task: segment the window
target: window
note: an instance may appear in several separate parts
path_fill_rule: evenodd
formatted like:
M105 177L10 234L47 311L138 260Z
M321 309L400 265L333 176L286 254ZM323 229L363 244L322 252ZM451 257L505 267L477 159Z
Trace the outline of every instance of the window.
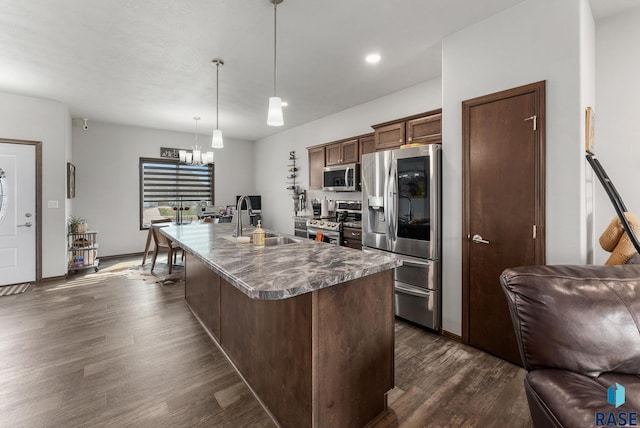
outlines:
M153 220L171 218L175 221L177 215L182 207L182 221L191 221L197 218L198 202L205 201L209 204L214 204L214 164L198 166L180 164L176 159L162 159L140 158L139 168L140 178L140 229L148 228Z

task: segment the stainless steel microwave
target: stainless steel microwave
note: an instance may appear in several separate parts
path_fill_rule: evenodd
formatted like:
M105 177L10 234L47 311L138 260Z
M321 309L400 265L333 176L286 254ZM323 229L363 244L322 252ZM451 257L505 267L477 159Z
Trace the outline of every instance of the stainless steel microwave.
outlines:
M350 164L344 164L325 167L323 169L323 185L322 189L325 191L360 191L360 165L356 163L352 163Z

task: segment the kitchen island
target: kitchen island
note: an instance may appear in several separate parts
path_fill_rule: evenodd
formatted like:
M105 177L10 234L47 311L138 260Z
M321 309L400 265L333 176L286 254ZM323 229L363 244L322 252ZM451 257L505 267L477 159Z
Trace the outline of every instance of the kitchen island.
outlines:
M248 244L239 244L232 236L233 224L208 224L162 227L161 232L181 245L186 250L185 275L185 299L192 312L229 359L278 425L285 427L363 427L386 410L386 394L394 385L394 341L393 270L400 262L393 257L367 254L353 249L283 235L282 244L257 249Z

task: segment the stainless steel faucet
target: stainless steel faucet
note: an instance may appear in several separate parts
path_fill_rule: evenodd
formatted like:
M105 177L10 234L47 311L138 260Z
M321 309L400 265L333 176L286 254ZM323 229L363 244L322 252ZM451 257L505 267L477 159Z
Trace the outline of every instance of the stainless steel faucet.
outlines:
M248 212L249 218L252 213L252 208L249 196L243 194L239 199L236 207L235 216L232 220L234 222L235 226L233 234L233 237L237 237L242 236L242 228L241 209L243 201L246 201Z

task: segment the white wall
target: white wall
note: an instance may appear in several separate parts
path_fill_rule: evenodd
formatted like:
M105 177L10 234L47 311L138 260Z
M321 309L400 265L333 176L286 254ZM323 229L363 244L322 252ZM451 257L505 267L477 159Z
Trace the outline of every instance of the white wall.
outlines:
M629 211L640 217L640 193L637 188L640 175L640 128L637 121L640 116L640 105L637 100L640 93L640 80L637 75L640 68L640 56L637 49L640 44L640 8L598 22L596 27L597 37L596 48L597 108L595 112L597 117L595 133L596 137L595 152L617 189ZM596 238L603 232L612 218L616 215L612 205L600 184L596 182ZM603 264L610 254L603 251L598 245L596 249L596 264Z
M81 120L73 120L73 162L76 167L76 197L73 201L73 213L87 219L90 228L98 230L99 252L101 256L143 252L147 232L139 229L139 157L160 158L160 147L184 148L189 150L195 142L195 133L184 133L89 121L89 130L83 131ZM235 195L254 192L253 153L253 143L225 138L225 148L215 150L215 206L235 204ZM210 137L204 133L199 136L200 144L205 147L210 146Z
M580 119L583 109L581 104L579 47L580 0L528 0L486 20L452 35L443 41L443 329L461 335L461 171L461 102L468 99L546 79L546 221L547 263L583 263L585 251L583 217L584 205L582 187L584 182L583 147L581 139Z
M287 183L288 153L295 149L299 167L300 186L308 191L308 159L306 147L317 145L372 132L372 125L403 117L436 109L441 107L441 79L434 79L375 100L257 141L255 146L256 172L256 191L263 196L263 215L265 227L287 233L293 234L293 201L290 192L286 190ZM309 195L309 200L314 197L321 198L324 194L330 199L361 199L361 192L346 192L338 193L332 192L312 191Z
M66 221L68 205L66 198L66 163L71 152L70 119L67 107L59 102L43 99L4 93L0 93L0 138L38 141L42 142L42 234L42 278L66 275L67 268L66 245ZM58 201L58 208L48 208L47 201Z
M581 0L580 5L580 80L581 100L580 105L582 109L580 120L581 141L585 141L585 110L587 106L596 107L596 33L595 24L588 0ZM585 181L581 190L584 194L583 198L585 202L584 217L580 223L584 225L585 257L585 263L594 264L596 243L595 228L595 203L594 194L596 177L585 159L583 163Z

